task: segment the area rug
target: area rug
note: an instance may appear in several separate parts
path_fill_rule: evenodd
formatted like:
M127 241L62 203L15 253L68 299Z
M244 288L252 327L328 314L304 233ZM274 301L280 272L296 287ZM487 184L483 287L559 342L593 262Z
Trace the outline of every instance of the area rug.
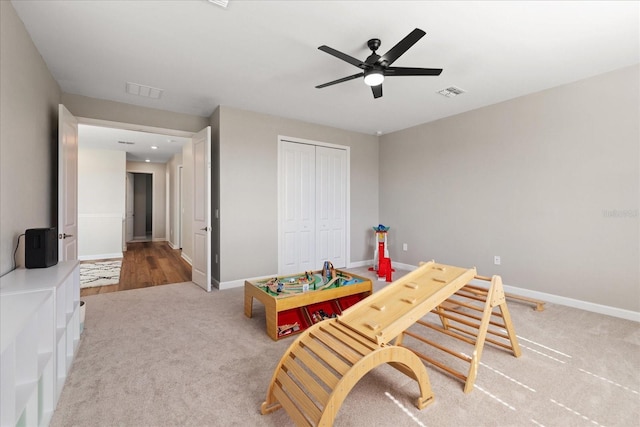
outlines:
M80 287L84 288L111 285L119 283L121 264L121 260L115 261L105 261L80 264Z

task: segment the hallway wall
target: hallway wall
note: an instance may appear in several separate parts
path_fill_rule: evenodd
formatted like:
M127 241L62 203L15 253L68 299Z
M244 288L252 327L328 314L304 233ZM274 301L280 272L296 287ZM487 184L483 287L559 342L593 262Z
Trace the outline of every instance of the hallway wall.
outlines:
M78 256L80 260L100 259L122 257L123 237L123 228L125 213L126 185L126 153L122 151L89 149L79 148L78 153Z

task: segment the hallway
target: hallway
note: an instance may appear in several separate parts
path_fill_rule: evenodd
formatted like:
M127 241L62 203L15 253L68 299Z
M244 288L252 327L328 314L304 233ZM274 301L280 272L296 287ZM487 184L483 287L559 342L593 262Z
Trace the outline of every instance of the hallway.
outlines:
M81 296L91 295L176 283L191 281L191 267L181 256L181 250L171 249L167 242L129 242L123 256L119 284L81 289Z

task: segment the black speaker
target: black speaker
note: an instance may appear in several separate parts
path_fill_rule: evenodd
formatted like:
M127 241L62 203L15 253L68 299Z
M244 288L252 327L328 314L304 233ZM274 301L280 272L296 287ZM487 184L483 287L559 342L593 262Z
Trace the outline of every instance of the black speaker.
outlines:
M53 227L51 228L43 228L27 229L25 233L25 264L26 268L45 268L57 264L58 260L58 243L57 228Z

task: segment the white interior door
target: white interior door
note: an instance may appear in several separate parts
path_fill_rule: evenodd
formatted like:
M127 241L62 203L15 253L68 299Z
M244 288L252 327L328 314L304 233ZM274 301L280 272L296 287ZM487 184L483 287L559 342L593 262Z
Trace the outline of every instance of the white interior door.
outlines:
M192 281L207 291L211 292L211 201L211 128L207 127L192 137L194 166L193 221L193 249L192 272Z
M134 177L133 173L127 172L126 175L126 212L125 216L126 230L126 242L132 241L134 236Z
M316 219L316 266L322 266L324 261L331 261L335 268L346 268L346 210L347 197L346 150L316 146L316 201L315 205Z
M280 217L279 274L283 275L318 269L319 267L315 263L315 146L282 141L280 147Z
M58 253L59 261L72 260L78 259L78 247L77 243L78 219L77 205L78 195L78 123L76 118L68 111L64 105L59 104L59 129L58 152L58 230L59 240Z

